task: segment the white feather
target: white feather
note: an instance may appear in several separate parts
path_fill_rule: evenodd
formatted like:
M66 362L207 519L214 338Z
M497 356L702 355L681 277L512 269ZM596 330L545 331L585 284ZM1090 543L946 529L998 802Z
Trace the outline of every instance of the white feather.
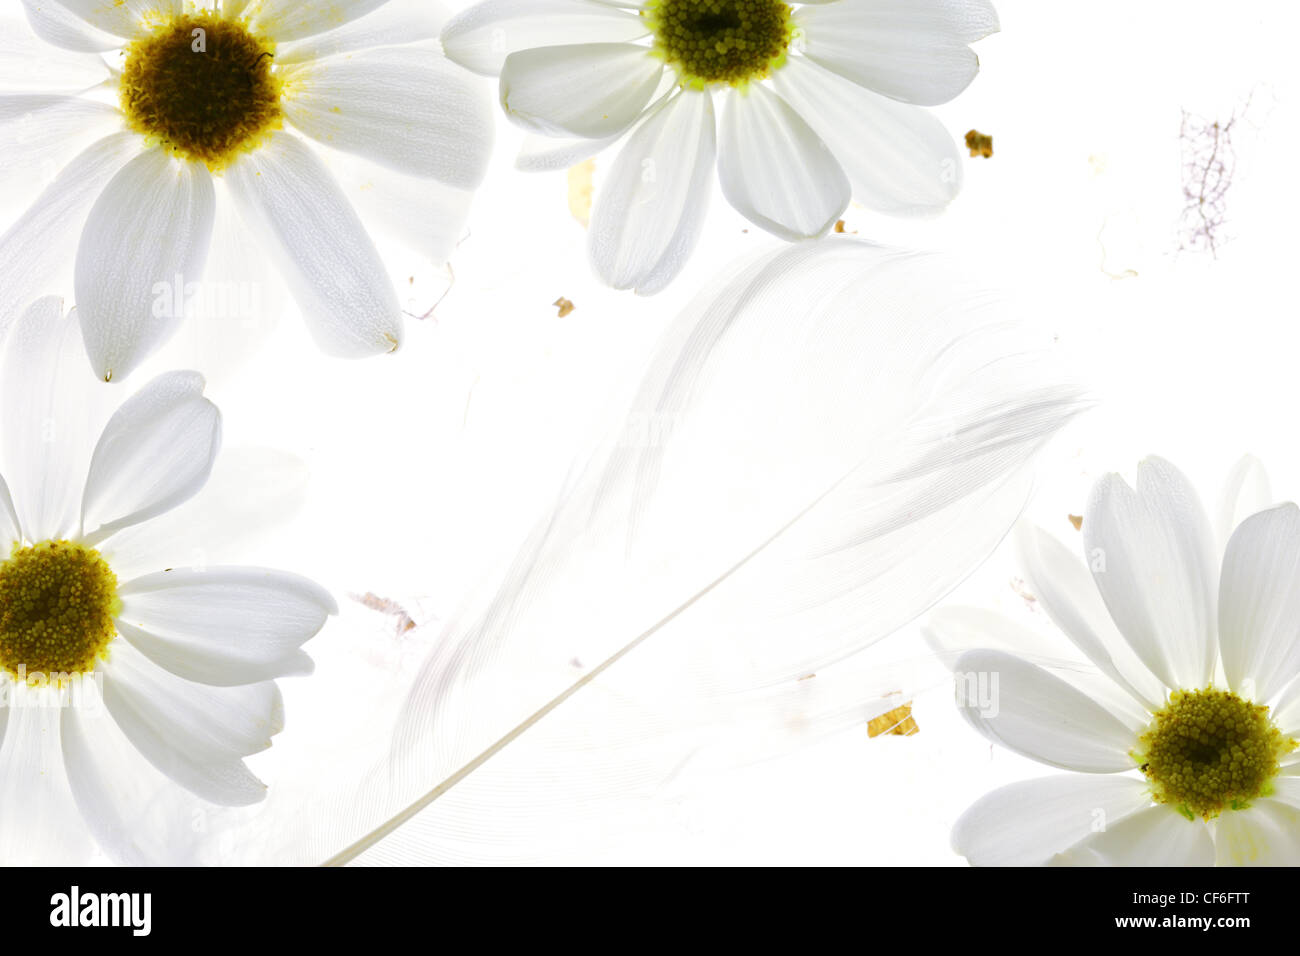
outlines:
M918 617L978 566L1010 529L1029 495L1033 454L1086 403L1029 326L1008 319L1003 304L959 277L945 260L840 239L783 248L720 279L671 325L651 358L630 408L572 478L501 578L438 633L398 714L389 745L382 722L371 731L374 759L358 782L334 763L308 792L275 792L261 812L239 821L236 843L278 862L485 862L573 852L578 844L605 843L671 809L673 790L694 773L771 755L821 733L852 726L894 705L899 675L863 649Z

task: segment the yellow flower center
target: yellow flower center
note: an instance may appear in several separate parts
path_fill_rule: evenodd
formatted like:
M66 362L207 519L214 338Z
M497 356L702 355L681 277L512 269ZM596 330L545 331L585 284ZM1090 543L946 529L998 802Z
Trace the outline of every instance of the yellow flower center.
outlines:
M116 634L114 620L120 608L116 576L97 550L67 541L46 541L27 547L16 547L10 557L0 564L0 668L14 677L32 683L42 678L58 684L62 678L91 672Z
M1209 689L1173 692L1165 709L1158 711L1132 755L1150 782L1155 802L1169 804L1190 819L1212 820L1224 810L1245 810L1253 799L1271 792L1271 782L1279 770L1279 758L1297 747L1296 740L1284 738L1270 718L1268 707L1244 700L1232 692Z
M158 143L180 159L204 163L215 172L239 155L262 144L267 136L281 125L281 81L273 69L274 45L250 32L243 23L206 13L169 18L129 45L120 85L122 109L131 128Z
M783 63L793 35L790 5L779 0L649 0L643 9L654 38L652 49L677 71L684 85L699 87L712 83L727 83L737 87L761 78Z

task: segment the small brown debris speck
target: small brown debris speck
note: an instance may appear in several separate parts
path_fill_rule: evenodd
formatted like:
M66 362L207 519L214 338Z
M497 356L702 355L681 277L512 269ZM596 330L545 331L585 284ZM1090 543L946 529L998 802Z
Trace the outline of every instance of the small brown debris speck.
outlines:
M379 596L370 591L363 595L351 594L351 598L366 607L396 619L396 633L400 636L414 629L417 625L404 608L396 602Z
M561 297L552 303L558 310L558 317L562 318L566 317L574 311L576 307L572 301L564 297Z
M984 134L972 129L966 134L965 141L971 157L993 158L993 140L992 136Z
M1074 515L1072 514L1067 517L1077 532L1080 531L1083 523L1083 517L1079 515Z

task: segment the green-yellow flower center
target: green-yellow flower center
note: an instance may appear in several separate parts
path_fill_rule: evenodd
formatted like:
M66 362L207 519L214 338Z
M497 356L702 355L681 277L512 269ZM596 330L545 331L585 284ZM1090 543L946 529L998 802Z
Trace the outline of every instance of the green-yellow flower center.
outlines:
M1226 690L1174 691L1167 706L1157 713L1132 755L1150 782L1155 801L1171 805L1189 819L1213 819L1225 810L1245 810L1253 799L1271 793L1271 782L1279 770L1279 758L1297 747L1295 740L1283 737L1270 718L1268 707L1252 703Z
M16 547L9 558L0 563L0 668L16 678L33 682L43 678L53 683L70 676L92 672L96 660L103 657L116 632L114 620L120 608L116 576L97 550L67 541L45 541L32 546Z
M261 144L281 123L282 82L273 69L274 45L249 31L243 23L207 13L171 17L131 43L126 49L126 62L120 82L121 104L129 125L182 160L204 163L215 172L241 154Z
M653 38L653 50L676 70L685 85L699 87L712 83L727 83L737 87L763 77L783 63L793 35L790 5L780 0L647 0L644 10Z

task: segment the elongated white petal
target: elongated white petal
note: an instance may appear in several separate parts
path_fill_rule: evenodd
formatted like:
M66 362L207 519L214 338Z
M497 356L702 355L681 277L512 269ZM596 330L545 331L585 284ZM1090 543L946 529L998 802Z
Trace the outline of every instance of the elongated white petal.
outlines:
M95 448L85 486L82 508L82 523L88 533L98 536L153 518L181 504L199 492L210 474L221 442L221 417L217 407L203 396L204 380L196 372L171 372L159 376L124 403L108 423Z
M382 258L402 251L391 245L386 250L383 243L395 240L424 258L416 261L438 264L445 263L466 235L466 225L475 195L474 191L453 187L433 180L383 167L358 155L335 153L329 157L329 171L345 197L371 231ZM415 311L407 304L403 304L407 312ZM398 268L390 262L389 273Z
M0 475L0 549L3 549L2 553L8 554L12 548L22 537L22 531L12 499L11 493L2 475ZM3 718L0 716L0 739L3 739Z
M74 95L28 94L0 94L0 153L7 158L0 171L0 189L26 193L34 182L40 182L47 178L49 169L61 169L94 142L121 128L121 115L108 105Z
M234 202L220 196L217 203L211 243L201 283L194 284L178 298L173 283L173 308L186 316L166 351L172 368L202 368L210 384L222 385L262 348L279 327L285 314L294 314L291 296L271 257L254 238ZM385 169L384 175L399 176ZM339 160L352 159L339 154Z
M273 685L265 683L231 688L219 688L195 684L165 672L128 645L106 666L103 690L105 706L128 738L154 767L197 795L218 805L241 806L263 799L266 787L247 769L241 758L270 746L270 736L282 726L281 703Z
M387 0L383 5L363 16L327 32L310 36L299 41L283 43L276 50L276 64L285 66L366 49L421 43L434 44L448 17L442 4L433 0Z
M373 747L358 747L359 777L321 783L340 803L359 808L355 819L323 818L289 795L273 797L238 840L262 853L305 862L331 843L346 860L373 846L378 858L441 858L444 836L462 851L498 832L493 821L514 811L521 793L562 805L571 792L588 801L636 800L636 781L658 780L718 738L732 740L805 719L799 700L817 697L828 668L850 667L868 645L909 622L947 593L997 546L1024 507L1034 452L1085 402L1003 310L971 310L968 303L987 301L936 257L913 256L847 240L786 246L726 274L675 321L654 350L632 401L620 404L593 454L580 449L573 479L504 570L437 635L395 727L377 720L374 740L393 741L391 758L372 764ZM860 715L891 675L854 671L843 696L813 714ZM582 754L591 734L625 743L608 778Z
M306 498L309 470L301 458L278 449L245 446L223 447L201 494L161 516L117 532L99 548L121 582L152 573L162 568L183 566L200 554L214 566L237 561L263 540L280 533L297 514Z
M604 139L625 131L642 115L658 87L664 67L645 47L627 43L604 43L534 48L507 56L501 75L499 93L502 108L510 119L527 130L548 135Z
M1217 655L1215 602L1218 589L1218 570L1209 523L1193 487L1170 463L1151 457L1140 464L1136 492L1117 475L1108 475L1096 483L1085 509L1082 533L1093 577L1117 626L1146 666L1170 688L1204 687L1211 679Z
M1225 548L1232 534L1245 519L1269 507L1275 503L1268 474L1262 462L1253 456L1248 455L1240 459L1229 472L1219 500L1215 518L1216 539L1221 550Z
M62 48L34 31L34 26L19 12L12 8L5 14L0 14L0 88L8 92L33 92L47 94L53 92L80 93L108 79L109 72L101 56ZM60 9L59 20L76 22L80 19ZM44 26L40 27L46 34L59 28Z
M0 865L18 866L84 865L92 859L95 847L70 794L60 749L60 709L48 689L28 697L25 705L13 704L14 686L8 673L0 673L0 690L6 702L7 719L0 745L0 820ZM48 698L38 702L31 699L38 695Z
M48 2L61 6L98 30L123 38L134 38L149 23L182 13L184 6L183 0L103 0L48 0Z
M442 44L449 57L466 68L484 75L499 75L507 57L520 50L574 43L616 43L644 37L648 31L636 13L591 0L486 0L471 6L450 20L442 33Z
M60 743L69 786L82 820L101 850L114 862L127 865L194 865L203 861L195 854L199 843L196 833L212 826L212 806L158 771L136 747L110 715L96 683L86 683L81 705L64 707L60 726Z
M1057 854L1151 804L1145 785L1133 777L1068 774L1018 782L988 793L965 811L953 827L952 848L976 866L1037 866L1047 864Z
M1189 821L1169 806L1157 805L1130 815L1113 826L1095 833L1060 855L1052 862L1056 865L1085 866L1131 866L1158 867L1211 866L1215 859L1215 846L1208 827L1202 823Z
M1269 701L1300 673L1300 507L1287 503L1247 518L1230 538L1223 562L1218 615L1220 647L1225 674L1230 688L1257 701Z
M1275 702L1271 704L1271 717L1282 733L1289 737L1300 737L1300 677L1285 688ZM1283 758L1282 763L1287 764L1290 758L1300 759L1294 751L1288 758Z
M76 246L89 210L104 187L139 149L137 136L126 133L118 133L95 142L67 165L36 200L0 238L0 287L6 291L0 299L0 330L4 329L28 303L54 289L68 287L73 273L68 250Z
M802 31L801 53L860 85L905 103L935 105L947 102L963 91L978 74L979 60L968 44L999 30L997 14L988 0L877 0L871 3L840 3L800 7L794 19Z
M1106 709L1048 671L1001 651L975 650L963 655L954 666L958 705L968 722L991 741L1040 762L1065 769L1091 773L1111 773L1134 769L1135 763L1127 753L1137 743L1134 733Z
M899 103L866 89L810 61L795 57L773 75L772 86L826 143L849 176L855 200L874 210L895 215L928 214L944 208L961 190L962 164L955 140L939 121L919 107Z
M729 94L719 128L718 171L721 187L728 201L749 220L780 237L792 241L820 236L828 231L841 216L851 200L851 187L845 172L823 142L787 104L758 83L745 90Z
M380 165L469 190L481 183L491 151L493 127L491 105L480 83L433 50L386 48L311 63L285 70L285 81L293 92L285 101L285 115L292 124L307 135L331 147L360 155Z
M590 255L598 273L606 283L617 289L634 289L641 294L652 295L667 286L685 265L699 238L711 190L716 138L712 100L708 93L684 92L651 114L632 134L617 157L595 202L589 232Z
M282 267L309 329L320 346L330 354L355 357L391 352L399 346L402 333L401 314L393 284L362 222L320 160L296 137L280 132L267 146L235 163L227 172L227 181L245 217L260 228Z
M80 485L88 464L90 448L103 421L108 387L97 382L87 369L78 326L74 314L64 315L60 300L50 297L35 301L9 330L0 367L0 404L6 416L5 427L0 432L0 470L9 478L20 525L32 541L75 535L78 528Z
M388 0L314 0L310 3L304 3L299 0L253 0L247 13L252 29L278 42L289 41L324 33L362 17L382 6Z
M215 194L211 176L201 164L175 162L163 149L152 149L131 161L114 176L89 212L77 251L75 287L86 349L96 373L107 382L125 379L141 361L173 335L184 316L175 310L176 288L201 280L215 217Z
M123 604L118 627L125 638L157 664L187 680L222 686L255 682L302 671L303 659L298 648L317 633L337 607L327 591L307 579L289 573L256 568L219 567L210 569L180 569L156 573L132 580L118 588Z
M518 170L540 172L565 170L598 154L619 140L619 135L599 140L580 138L558 138L527 133L521 145L514 164Z
M1222 814L1217 821L1214 838L1215 850L1215 864L1219 866L1249 866L1292 867L1300 864L1300 809L1268 799L1254 801L1249 810Z
M122 39L95 27L57 0L22 0L27 19L34 33L45 41L65 50L100 53L115 49L123 45Z
M1077 689L1122 721L1137 735L1150 723L1150 715L1147 710L1058 630L1051 627L1029 628L1003 614L988 609L950 605L934 610L921 630L927 641L947 666L952 669L966 652L981 649L1005 652L1044 669Z
M1018 539L1026 582L1055 625L1104 673L1139 702L1154 710L1164 705L1165 687L1139 659L1116 627L1087 568L1057 540L1040 529L1027 525L1021 527Z
M158 667L127 642L114 645L112 658L106 665L106 686L114 688L109 697L109 707L114 706L114 698L139 712L141 716L162 729L169 729L175 748L187 751L192 757L219 759L233 756L244 757L266 750L284 726L283 700L274 683L266 682L230 687L218 687L186 681Z
M135 748L160 771L203 799L222 806L246 806L265 798L265 785L238 759L204 758L178 748L172 736L172 728L162 723L157 714L150 713L142 708L142 699L129 694L125 685L120 685L110 677L105 683L105 701L114 719Z

